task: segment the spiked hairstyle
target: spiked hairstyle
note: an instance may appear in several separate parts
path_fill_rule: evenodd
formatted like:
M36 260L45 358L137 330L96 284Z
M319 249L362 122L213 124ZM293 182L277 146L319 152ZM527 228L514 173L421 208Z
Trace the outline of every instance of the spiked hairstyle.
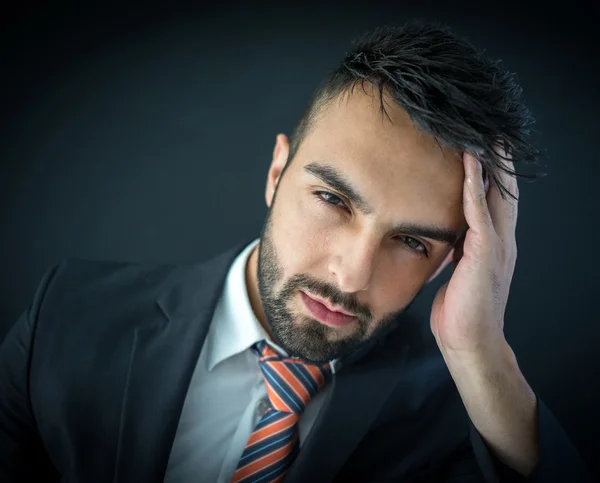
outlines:
M438 144L473 153L481 161L484 172L488 174L490 184L495 183L503 197L512 196L497 176L500 169L522 178L533 179L545 173L523 174L506 168L502 161L504 156L498 146L502 147L515 163L536 163L541 155L530 140L530 125L534 123L532 115L521 99L522 89L517 83L514 74L500 68L500 60L489 61L466 40L455 36L448 27L414 21L401 26L382 26L354 41L352 50L347 53L338 67L329 72L312 96L306 109L296 124L290 140L289 165L303 140L315 125L328 103L344 94L352 93L355 87L367 83L374 85L379 93L382 114L386 114L384 94L390 95L394 102L404 109L418 128L434 137Z

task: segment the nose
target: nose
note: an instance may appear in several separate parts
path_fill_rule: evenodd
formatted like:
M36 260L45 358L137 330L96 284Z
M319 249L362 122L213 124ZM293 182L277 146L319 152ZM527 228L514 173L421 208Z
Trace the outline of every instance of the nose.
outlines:
M330 259L328 267L329 272L334 279L339 289L344 292L349 293L353 293L367 290L371 282L376 264L379 242L367 237L355 237L350 237L345 241L336 243L335 251Z

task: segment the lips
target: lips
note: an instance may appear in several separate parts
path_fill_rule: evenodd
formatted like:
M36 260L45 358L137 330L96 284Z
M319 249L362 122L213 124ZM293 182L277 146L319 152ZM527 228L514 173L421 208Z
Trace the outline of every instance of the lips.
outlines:
M299 292L305 305L313 317L323 324L334 327L340 327L348 325L356 320L356 317L342 312L332 310L322 303L312 298L302 291Z

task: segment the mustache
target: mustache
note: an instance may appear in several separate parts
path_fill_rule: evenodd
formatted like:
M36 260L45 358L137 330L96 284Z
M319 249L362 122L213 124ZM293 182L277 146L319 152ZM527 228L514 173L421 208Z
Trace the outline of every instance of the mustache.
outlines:
M329 301L333 304L338 305L348 312L356 314L357 317L366 320L372 319L372 314L368 307L360 303L353 297L338 290L336 287L305 274L296 274L289 279L282 291L285 297L291 297L296 290L301 289L305 289L310 292Z

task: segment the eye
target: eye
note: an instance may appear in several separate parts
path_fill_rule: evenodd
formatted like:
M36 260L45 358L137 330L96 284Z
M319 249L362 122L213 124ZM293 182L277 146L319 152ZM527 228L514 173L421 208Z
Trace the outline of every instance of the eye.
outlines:
M396 238L403 243L411 250L419 254L423 255L428 256L428 251L424 244L417 239L409 236L400 236Z
M314 193L319 201L333 206L342 208L346 208L346 206L341 198L334 194L327 191L316 191Z
M339 196L327 191L316 191L313 192L318 202L326 205L348 210L347 206ZM406 246L411 251L417 255L427 257L429 256L427 248L422 242L415 238L410 236L397 236L396 239Z

